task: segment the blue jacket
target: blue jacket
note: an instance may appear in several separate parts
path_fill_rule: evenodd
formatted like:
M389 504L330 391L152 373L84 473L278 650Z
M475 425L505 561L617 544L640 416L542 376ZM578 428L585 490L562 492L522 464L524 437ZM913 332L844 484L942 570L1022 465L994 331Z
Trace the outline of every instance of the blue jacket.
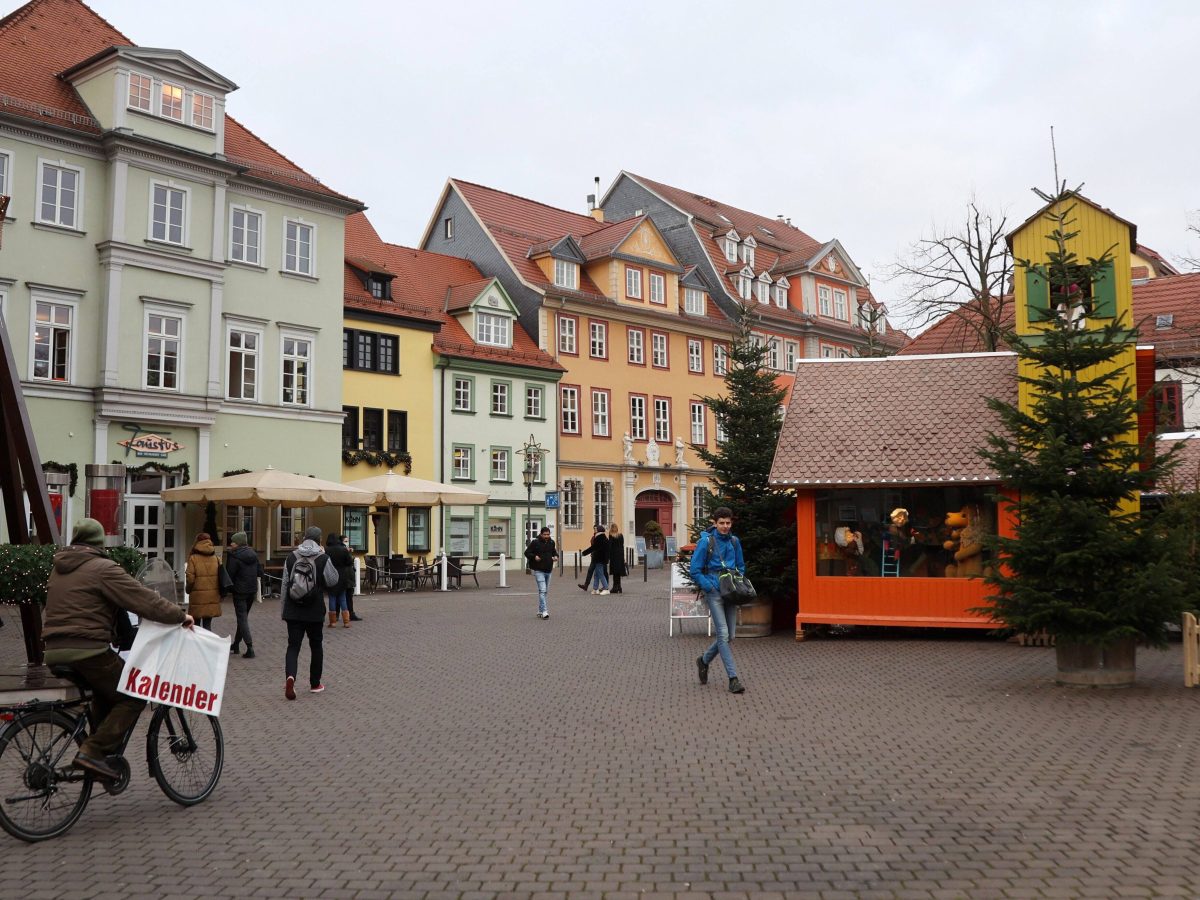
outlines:
M700 537L692 554L689 573L693 581L705 592L716 592L718 588L718 576L723 569L734 570L743 575L746 570L740 541L731 533L726 536L720 535L715 526L710 526ZM709 556L710 543L712 547L711 560Z

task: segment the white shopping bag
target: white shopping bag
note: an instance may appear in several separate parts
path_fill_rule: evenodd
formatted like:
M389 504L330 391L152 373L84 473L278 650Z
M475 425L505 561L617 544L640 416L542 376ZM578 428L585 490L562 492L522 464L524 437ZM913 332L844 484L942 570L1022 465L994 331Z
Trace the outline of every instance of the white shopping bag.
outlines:
M165 625L143 619L124 666L119 685L120 692L143 699L215 716L219 715L228 665L230 639L201 628L189 630L177 625Z

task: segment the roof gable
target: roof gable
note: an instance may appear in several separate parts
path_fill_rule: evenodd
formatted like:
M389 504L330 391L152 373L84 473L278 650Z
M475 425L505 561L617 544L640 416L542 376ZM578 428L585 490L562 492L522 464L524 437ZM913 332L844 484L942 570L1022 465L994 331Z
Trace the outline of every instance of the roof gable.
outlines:
M168 74L180 79L206 86L217 92L228 93L238 89L235 83L181 50L162 48L145 48L134 46L114 46L76 64L62 73L62 77L69 80L115 57L136 67L149 69L161 74Z
M566 235L555 240L544 241L531 245L526 254L528 258L532 259L549 254L552 258L567 260L581 265L587 261L586 257L579 244L571 235Z
M1014 238L1037 222L1043 219L1047 212L1058 203L1062 202L1067 203L1080 202L1113 219L1125 226L1128 230L1129 244L1124 250L1131 252L1136 252L1137 245L1137 225L1119 216L1109 209L1091 200L1077 191L1068 191L1060 197L1046 203L1006 236L1006 242L1010 252L1012 251Z

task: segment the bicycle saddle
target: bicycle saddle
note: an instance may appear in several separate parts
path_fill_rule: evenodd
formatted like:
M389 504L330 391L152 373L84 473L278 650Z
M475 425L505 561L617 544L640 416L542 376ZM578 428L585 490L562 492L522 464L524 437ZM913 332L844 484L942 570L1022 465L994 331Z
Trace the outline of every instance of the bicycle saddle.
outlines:
M69 681L78 687L81 691L90 689L88 684L77 671L68 665L62 664L49 666L50 673L54 676Z

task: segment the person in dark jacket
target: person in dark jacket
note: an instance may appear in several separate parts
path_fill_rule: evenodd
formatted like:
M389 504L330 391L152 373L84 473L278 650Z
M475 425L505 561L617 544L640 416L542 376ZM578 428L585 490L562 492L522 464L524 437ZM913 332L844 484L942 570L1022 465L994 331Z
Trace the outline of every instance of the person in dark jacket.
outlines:
M288 625L288 644L285 659L285 697L289 700L296 700L295 683L300 648L307 634L310 650L310 692L320 693L325 690L322 680L323 668L323 639L324 605L321 601L325 589L333 589L341 580L335 565L321 549L321 530L313 525L304 532L304 539L289 555L285 561L282 580L282 618ZM292 598L290 590L293 570L300 558L312 559L318 580L311 594L298 600Z
M348 593L353 592L354 580L354 571L353 558L346 546L341 535L331 532L326 541L326 553L340 575L338 585L326 591L329 615L328 627L335 627L339 614L344 628L350 627L350 614L347 602Z
M260 580L264 574L264 568L255 551L249 546L247 532L237 532L231 536L231 548L226 554L225 567L232 584L232 594L237 624L230 650L231 655L239 653L243 640L247 649L242 657L248 659L254 658L253 641L248 624L248 615L260 590Z
M72 764L104 779L117 780L121 775L105 758L119 750L127 732L135 725L146 701L117 691L125 661L109 647L115 640L117 619L131 612L153 621L193 628L194 619L179 606L167 600L126 573L124 569L103 552L104 530L98 521L85 517L76 526L69 546L56 551L48 584L43 631L46 665L69 665L92 689L92 721L98 723L79 748Z
M354 608L354 600L353 577L350 589L347 590L346 597L347 606L350 621L362 621L362 617L357 615ZM343 542L347 549L353 556L353 548L348 544L348 535L342 535Z
M696 661L700 684L707 684L709 664L719 654L729 679L729 692L739 694L745 690L739 679L730 644L734 640L738 610L737 604L723 602L720 594L718 577L724 569L745 575L745 563L740 542L732 533L732 511L727 507L719 507L712 514L713 525L702 533L692 554L689 570L690 577L702 592L717 633L716 639Z
M538 608L537 617L544 620L549 618L547 595L556 559L559 555L549 527L543 527L535 540L531 541L525 552L525 556L534 575L538 591Z
M610 524L608 531L608 547L609 571L611 578L611 593L616 594L622 593L621 578L627 574L626 567L624 538L616 522Z
M585 590L589 590L593 594L610 594L607 567L609 556L609 550L608 539L603 525L597 524L594 528L594 533L589 548L583 551L581 555L592 556L584 583L578 586Z

